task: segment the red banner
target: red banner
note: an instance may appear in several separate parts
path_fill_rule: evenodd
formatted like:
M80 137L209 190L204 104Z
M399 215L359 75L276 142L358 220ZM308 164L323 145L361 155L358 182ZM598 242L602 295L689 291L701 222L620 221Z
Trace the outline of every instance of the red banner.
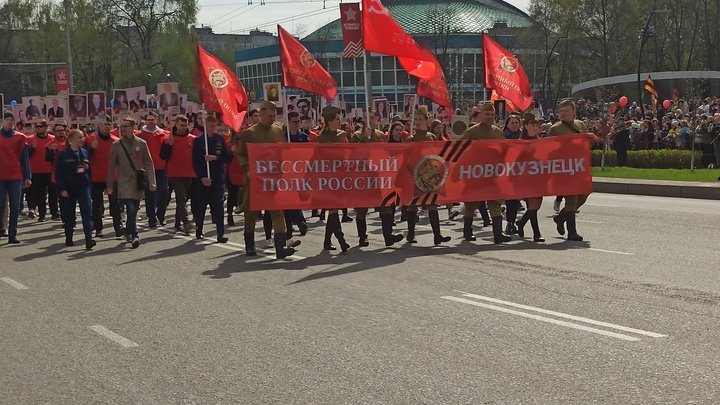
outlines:
M62 96L69 96L69 73L67 69L58 69L55 71L56 87L57 95Z
M495 90L500 97L510 101L522 111L528 110L534 98L527 76L519 62L515 56L496 42L490 38L487 34L483 34L483 50L485 65L485 87Z
M459 202L516 199L544 196L587 194L592 192L592 181L589 137L583 134L533 140L500 140L433 142L396 144L380 143L352 144L318 144L314 143L248 144L250 176L251 209L309 209L322 208L377 207L395 204L437 204Z
M337 86L335 81L329 73L318 63L310 52L295 38L278 24L278 33L280 53L280 58L283 82L283 86L297 88L320 95L326 99L334 100L337 90Z
M236 77L235 73L214 56L208 53L198 44L197 48L198 54L198 66L196 80L201 101L209 111L220 113L222 122L238 132L241 128L248 108L248 101L246 92L243 86Z
M342 33L344 45L343 58L357 58L362 57L363 48L362 41L362 16L359 3L340 3Z

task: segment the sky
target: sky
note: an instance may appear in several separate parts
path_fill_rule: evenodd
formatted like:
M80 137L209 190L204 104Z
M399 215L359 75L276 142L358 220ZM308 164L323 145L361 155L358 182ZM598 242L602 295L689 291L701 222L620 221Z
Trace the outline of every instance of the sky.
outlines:
M339 18L338 7L340 0L199 0L198 25L212 26L214 33L231 33L246 34L249 30L257 28L261 30L276 33L277 23L293 34L302 37L309 34L327 23ZM530 0L506 0L506 2L526 12L529 6ZM352 0L344 2L358 2L361 0Z

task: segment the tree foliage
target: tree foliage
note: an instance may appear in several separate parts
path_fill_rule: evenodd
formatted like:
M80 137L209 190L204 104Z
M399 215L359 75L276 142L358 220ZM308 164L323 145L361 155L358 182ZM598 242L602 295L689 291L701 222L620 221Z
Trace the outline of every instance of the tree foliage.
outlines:
M720 9L716 0L685 0L680 2L669 0L655 0L650 2L637 0L531 0L530 16L536 23L536 34L542 33L546 52L558 37L569 37L558 44L556 52L560 54L551 66L550 73L556 96L566 96L573 84L604 77L636 73L643 29L653 10L660 10L651 17L640 66L641 72L683 70L720 70L720 51L715 40L720 36Z
M114 88L144 85L150 90L169 73L172 81L179 81L185 90L192 90L192 72L195 60L193 27L197 12L197 0L68 0L70 13L66 16L64 4L48 0L7 0L0 8L0 58L5 64L0 66L0 93L6 93L6 100L27 95L55 94L54 69L67 66L19 65L7 65L11 63L34 63L67 62L67 51L65 23L67 17L70 27L70 40L73 57L74 83L75 92L102 90L109 92Z

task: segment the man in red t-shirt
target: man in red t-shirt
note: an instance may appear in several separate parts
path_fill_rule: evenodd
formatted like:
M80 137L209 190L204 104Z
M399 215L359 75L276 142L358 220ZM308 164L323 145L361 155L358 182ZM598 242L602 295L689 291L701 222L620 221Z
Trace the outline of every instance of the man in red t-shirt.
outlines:
M145 123L138 135L142 139L146 142L152 158L156 176L157 190L155 191L146 190L145 197L146 214L148 218L148 226L152 228L156 227L159 221L161 226L165 224L165 217L168 200L168 183L165 170L166 162L160 158L160 151L162 143L166 140L167 136L166 131L157 126L158 118L156 113L150 111L145 118Z
M16 244L20 242L17 238L18 224L23 187L28 188L32 184L29 157L27 145L27 138L23 133L15 131L14 126L15 122L13 113L3 113L3 124L0 130L0 174L0 218L4 217L7 202L9 197L9 218L7 230L2 230L1 235L8 236L8 244Z
M49 204L51 216L55 217L59 215L58 204L58 197L53 183L51 179L52 163L45 161L45 151L48 145L52 144L55 140L55 136L48 133L48 123L44 120L42 120L35 125L35 134L28 136L27 142L33 178L33 183L27 192L28 204L29 208L28 217L32 219L37 215L39 222L44 222L46 217L47 209L46 199Z
M184 232L189 235L195 230L195 226L190 222L187 209L187 202L190 196L192 182L196 175L192 165L192 147L195 136L189 133L187 116L180 116L176 118L170 135L166 138L161 147L160 154L160 158L166 161L166 175L170 184L175 192L176 200L175 228Z
M96 237L103 237L103 223L102 218L105 210L104 202L110 155L110 151L113 143L120 138L111 134L112 126L112 121L111 117L106 115L104 121L98 124L96 132L89 134L85 141L84 148L89 152L91 172L90 170L92 185L91 191L92 205L92 213L93 227ZM121 216L121 211L117 193L108 195L110 213L112 218L116 237L122 237L124 233Z

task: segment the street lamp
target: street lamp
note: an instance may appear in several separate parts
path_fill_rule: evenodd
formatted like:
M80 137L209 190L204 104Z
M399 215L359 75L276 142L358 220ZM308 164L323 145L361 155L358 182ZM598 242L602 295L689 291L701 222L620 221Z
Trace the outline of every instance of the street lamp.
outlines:
M669 13L671 10L662 10L652 9L649 14L645 25L641 33L641 42L638 57L637 77L638 101L640 104L641 112L641 116L644 120L645 115L644 112L644 104L642 98L643 90L640 76L641 74L641 65L643 49L648 39L656 34L656 31L654 27L650 27L650 24L656 14L661 13Z
M562 37L558 37L554 43L552 47L546 56L546 62L543 75L543 84L544 102L547 104L548 95L549 91L549 67L553 56L558 56L561 54L554 52L554 51L560 40L568 39L568 36L564 36Z

